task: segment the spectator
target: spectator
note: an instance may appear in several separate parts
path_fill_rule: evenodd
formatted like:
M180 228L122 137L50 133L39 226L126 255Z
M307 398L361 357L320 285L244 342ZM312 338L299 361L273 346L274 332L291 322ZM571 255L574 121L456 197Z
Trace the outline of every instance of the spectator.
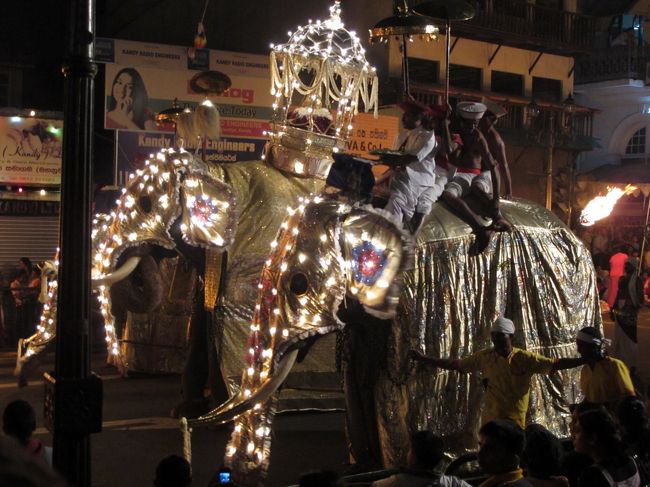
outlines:
M618 413L618 420L621 430L625 451L629 455L634 459L640 474L642 485L646 485L650 484L650 426L648 423L648 418L646 406L640 398L629 396L624 399L619 406Z
M561 475L562 464L564 455L563 447L559 439L541 425L535 424L531 424L526 429L526 442L524 450L523 461L527 469L526 479L535 487L569 487L569 482L567 478Z
M608 262L607 255L607 251L609 243L609 239L607 235L607 231L603 228L599 228L596 232L592 240L591 245L591 249L593 256L594 263L599 265L602 267L606 267Z
M610 307L613 308L615 304L618 291L619 281L621 277L625 274L624 265L628 258L628 254L626 253L625 249L622 245L610 258L609 262L610 266L610 282L608 288L608 292L607 301Z
M617 486L640 487L640 478L638 470L633 459L623 452L621 438L609 413L603 407L596 410L589 410L578 415L572 427L572 439L575 450L590 455L595 463L583 471L578 480L578 487L606 487Z
M338 474L332 471L318 471L305 474L300 477L299 484L300 487L342 487L343 484Z
M12 438L8 437L0 437L0 485L10 487L18 486L41 487L65 487L66 483L50 468L43 462L35 458L31 455L16 441Z
M185 487L191 485L192 481L191 467L185 458L177 455L169 455L160 461L155 472L154 487Z
M434 485L442 487L470 487L466 482L453 476L441 475L435 471L444 457L444 448L442 439L430 431L425 430L414 433L411 437L411 443L407 459L407 466L399 473L373 483L373 487L424 487Z
M650 304L650 270L647 269L642 272L641 278L643 290L643 301L645 305Z
M497 419L484 424L479 431L479 444L478 461L481 468L490 477L478 487L532 487L531 483L523 477L523 472L520 466L520 460L524 447L524 431L514 422L510 420Z
M643 304L643 293L641 280L637 277L637 268L630 259L624 264L625 275L620 278L618 292L613 313L615 324L615 333L613 347L613 353L619 358L623 360L633 374L637 364L637 320L639 309Z
M29 454L44 461L48 465L52 466L52 449L43 445L41 441L31 437L36 428L36 418L34 410L30 404L23 400L15 400L7 405L3 413L3 430L6 435L11 437L18 441L25 449Z
M626 397L635 395L635 390L628 369L622 361L608 356L606 346L609 340L604 339L598 330L593 327L584 327L578 333L576 339L578 353L588 362L581 368L580 385L585 401L604 405L614 410L620 401Z

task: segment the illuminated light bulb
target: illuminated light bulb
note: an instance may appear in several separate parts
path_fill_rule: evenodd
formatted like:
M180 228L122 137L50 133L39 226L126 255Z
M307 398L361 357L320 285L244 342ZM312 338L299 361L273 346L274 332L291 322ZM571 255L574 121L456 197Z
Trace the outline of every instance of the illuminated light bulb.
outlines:
M260 426L256 431L256 435L260 437L262 437L263 436L265 432L265 428L262 426Z
M255 369L253 367L249 367L247 370L247 374L250 376L253 376L255 373Z
M294 227L292 230L293 235L298 235L299 233L299 231L297 227Z
M133 232L128 235L128 240L131 241L135 241L137 238L137 233Z
M276 327L271 327L269 330L270 335L275 335L277 330Z
M247 451L247 453L251 454L254 452L255 446L253 442L249 442L246 449Z
M275 241L272 241L270 245L272 249L273 248L276 248L278 244L278 242L274 240Z
M333 286L336 282L336 279L333 277L329 277L326 282L326 286L329 287Z
M358 292L359 291L358 288L357 288L353 286L353 287L350 288L351 293L354 295L356 295Z
M370 290L366 292L366 297L369 299L375 299L376 297L376 293L373 291Z
M273 295L277 295L278 292L276 288L273 288L271 292L272 292Z
M271 259L269 259L265 261L265 264L267 267L271 265L272 263Z
M265 380L267 378L268 374L268 372L267 371L263 371L261 372L260 373L260 378L261 380Z
M234 429L236 431L234 432L240 433L242 428L240 424L237 424Z
M255 410L259 410L261 409L261 405L260 403L256 403L253 408Z
M233 446L229 446L227 450L227 456L231 457L236 453L237 449Z
M298 255L298 259L300 263L304 263L307 259L307 256L305 254L301 253Z
M328 239L326 234L321 234L320 236L320 240L323 242L327 242Z
M249 389L245 389L244 392L244 396L246 397L250 397L252 394L250 390Z
M262 283L259 283L258 285L258 289L263 289L263 287L264 287Z
M289 332L288 329L284 329L282 332L283 337L285 337L285 338L289 336Z
M294 169L297 174L302 174L304 171L304 165L302 162L298 161L294 161Z
M283 262L280 267L281 272L282 272L286 271L287 267L288 267L286 262Z
M383 288L387 288L389 287L389 283L385 280L383 279L379 279L377 283L378 287Z

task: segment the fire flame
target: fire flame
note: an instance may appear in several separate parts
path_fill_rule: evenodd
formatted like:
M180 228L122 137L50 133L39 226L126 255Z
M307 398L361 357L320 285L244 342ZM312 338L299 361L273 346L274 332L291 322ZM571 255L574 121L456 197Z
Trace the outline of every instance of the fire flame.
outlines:
M580 223L584 226L591 226L597 221L605 218L610 215L617 201L623 196L631 193L638 188L629 184L623 189L616 187L608 187L608 191L606 195L600 195L590 200L583 210L580 217Z

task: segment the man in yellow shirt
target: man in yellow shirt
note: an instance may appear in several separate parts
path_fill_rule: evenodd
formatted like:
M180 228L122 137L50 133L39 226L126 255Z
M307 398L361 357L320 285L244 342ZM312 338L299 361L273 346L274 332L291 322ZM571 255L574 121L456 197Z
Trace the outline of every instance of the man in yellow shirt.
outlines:
M628 368L622 361L607 355L606 346L610 341L603 338L600 332L595 327L585 327L579 331L576 338L577 350L586 363L581 370L580 381L580 386L586 402L602 404L614 412L619 402L627 396L635 396L635 389Z
M554 371L576 367L585 363L585 358L568 358L554 359L528 351L513 347L512 340L515 330L513 322L509 318L499 317L491 327L492 348L481 350L469 356L455 360L430 357L422 354L418 351L412 349L411 356L415 359L445 369L468 373L473 372L481 372L485 389L485 398L481 421L484 424L495 419L510 419L524 429L529 400L532 375L537 373L548 374Z

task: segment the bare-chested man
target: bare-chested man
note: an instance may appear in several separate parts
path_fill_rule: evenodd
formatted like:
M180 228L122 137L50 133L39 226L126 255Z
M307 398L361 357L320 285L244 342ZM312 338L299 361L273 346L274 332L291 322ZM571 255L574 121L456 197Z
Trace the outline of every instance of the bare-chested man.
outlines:
M475 242L470 249L470 255L476 255L482 252L487 246L494 231L508 230L509 226L501 216L499 209L499 180L496 161L492 156L485 138L478 128L479 122L486 110L486 106L480 103L472 102L459 102L456 108L460 121L460 135L463 141L462 147L453 143L449 129L449 119L445 124L446 145L450 151L450 160L457 168L456 175L448 184L442 195L442 199L452 211L469 224L476 236ZM489 206L486 210L487 215L491 217L493 221L492 225L486 227L479 216L468 205L462 198L471 191L477 193L481 200L489 201Z
M503 194L507 200L512 198L512 185L509 167L506 153L505 144L495 127L497 120L507 113L506 109L500 105L489 100L482 101L486 105L487 109L479 124L479 128L486 139L490 152L498 164L499 174L504 192Z

